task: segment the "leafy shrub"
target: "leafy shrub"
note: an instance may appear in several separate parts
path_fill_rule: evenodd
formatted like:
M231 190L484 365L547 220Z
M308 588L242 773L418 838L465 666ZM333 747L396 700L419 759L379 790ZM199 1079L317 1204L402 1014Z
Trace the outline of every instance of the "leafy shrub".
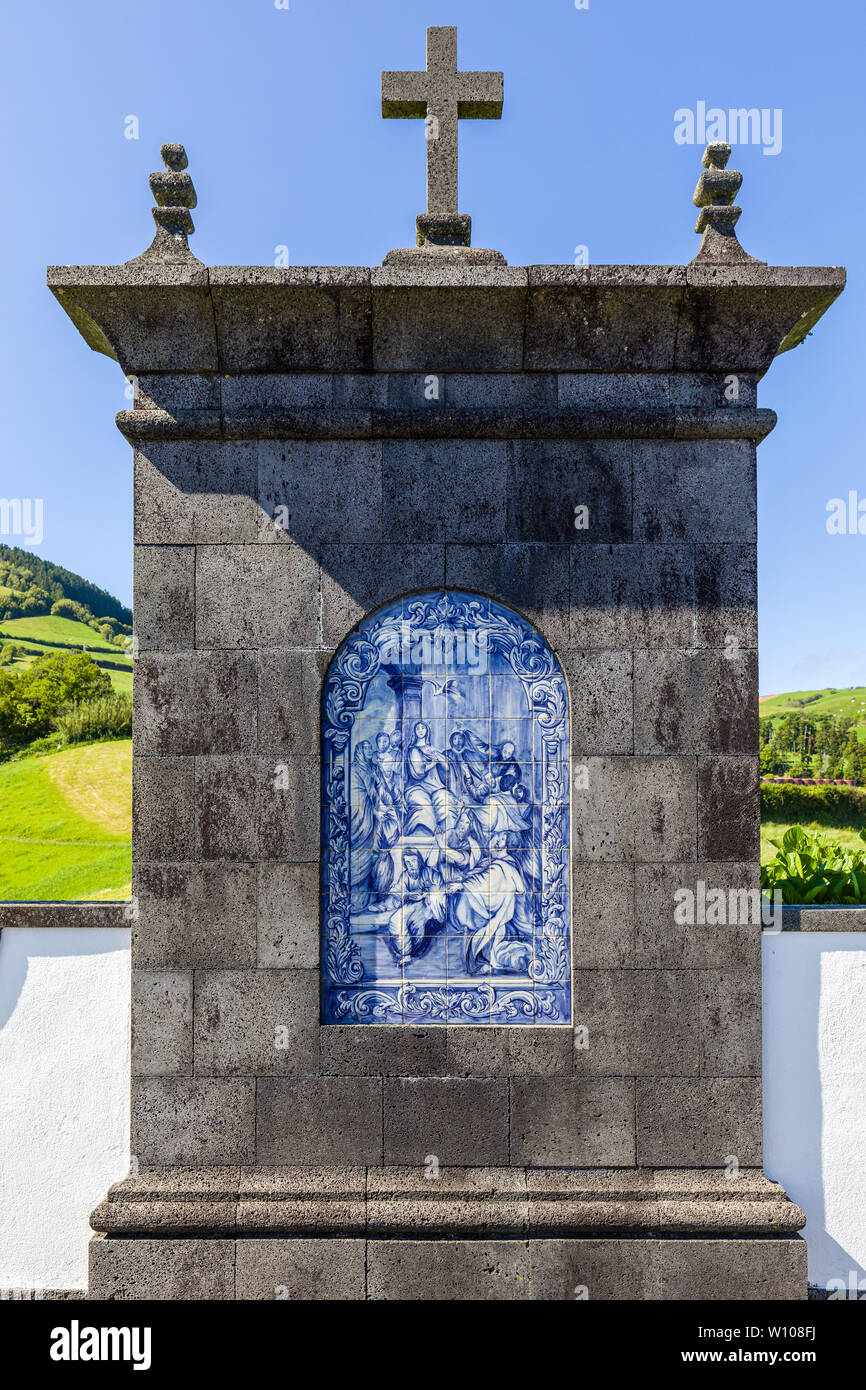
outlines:
M47 595L42 596L38 593L32 592L9 600L6 609L7 616L11 618L41 616L46 614L50 600Z
M826 786L805 787L775 784L763 784L761 788L761 812L764 820L788 822L830 819L855 827L866 826L866 789L848 787Z
M90 611L83 605L69 598L61 598L52 604L50 611L52 616L59 616L75 620L87 624L92 618Z
M811 756L805 755L797 760L788 770L788 775L795 778L810 778L814 775Z
M23 746L49 733L54 719L64 707L111 694L111 681L107 673L99 668L88 653L80 652L58 653L37 659L28 670L17 672L6 667L0 667L0 749L12 749Z
M87 625L100 635L106 643L116 646L120 651L125 649L132 634L132 628L122 623L116 619L90 618Z
M784 773L786 764L773 746L767 745L761 747L759 757L761 774L776 775Z
M65 743L72 743L102 739L132 737L132 699L130 694L113 692L102 696L72 705L59 712L52 724Z
M0 755L5 760L6 756L11 757L18 761L22 758L36 755L53 753L61 750L65 746L62 738L59 734L55 733L42 738L37 739L30 743L26 747L8 755Z
M791 826L780 841L771 841L778 851L775 857L761 868L761 886L763 890L781 890L783 904L795 905L840 904L866 905L866 829L859 832L864 844L864 850L847 850L827 835L809 833L800 826Z

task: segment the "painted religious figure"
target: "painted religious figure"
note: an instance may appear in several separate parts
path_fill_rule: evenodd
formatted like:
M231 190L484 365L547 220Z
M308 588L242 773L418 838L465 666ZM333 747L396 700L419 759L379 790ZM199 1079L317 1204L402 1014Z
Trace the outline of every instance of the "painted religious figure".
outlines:
M371 615L343 642L328 671L323 700L323 1021L336 1023L567 1024L571 1019L570 982L568 707L565 678L549 646L523 617L492 600L463 592L433 592L400 599Z

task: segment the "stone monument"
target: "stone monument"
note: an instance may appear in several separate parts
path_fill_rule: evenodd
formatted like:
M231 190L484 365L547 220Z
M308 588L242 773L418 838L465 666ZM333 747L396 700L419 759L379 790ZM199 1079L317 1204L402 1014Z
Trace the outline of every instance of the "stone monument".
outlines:
M134 406L117 419L135 454L135 626L132 1175L113 1186L92 1216L91 1298L661 1299L806 1296L803 1215L762 1172L755 448L776 422L756 391L775 355L799 344L844 286L841 269L771 267L741 250L728 147L709 146L696 193L702 247L688 266L507 266L499 252L475 250L457 200L457 119L500 114L502 75L458 72L454 29L429 30L427 73L385 73L382 114L426 120L429 200L413 248L391 253L381 267L204 267L189 248L195 193L182 146L163 146L165 172L152 176L157 234L145 254L120 266L50 268L49 285L90 346L114 358L135 384Z

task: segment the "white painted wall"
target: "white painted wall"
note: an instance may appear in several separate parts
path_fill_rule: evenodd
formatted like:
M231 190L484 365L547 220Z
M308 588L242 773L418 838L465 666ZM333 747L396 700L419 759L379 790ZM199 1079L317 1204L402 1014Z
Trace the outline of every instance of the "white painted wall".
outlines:
M89 1212L129 1167L129 953L126 929L5 929L0 937L0 1288L84 1288ZM825 1287L830 1279L866 1281L866 935L787 933L764 936L764 1156L766 1170L807 1213L810 1282Z
M129 933L127 929L13 929L0 934L0 1289L85 1288L87 1280L88 1215L110 1185L129 1170Z
M829 1280L837 1280L866 1297L866 936L862 933L764 933L764 1162L766 1174L784 1184L787 1194L805 1210L810 1283L826 1289Z

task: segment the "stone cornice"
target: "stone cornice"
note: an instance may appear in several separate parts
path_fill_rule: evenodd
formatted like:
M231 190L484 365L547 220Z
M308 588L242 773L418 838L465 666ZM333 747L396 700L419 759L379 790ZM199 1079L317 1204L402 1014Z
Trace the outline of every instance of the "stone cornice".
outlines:
M418 1168L287 1168L153 1169L115 1184L90 1217L94 1231L114 1235L169 1234L431 1236L529 1236L584 1234L674 1235L678 1233L776 1237L795 1234L806 1222L802 1211L758 1169L744 1169L735 1180L718 1170L444 1168L431 1180Z
M135 409L119 412L115 420L121 432L132 443L160 440L199 439L589 439L763 439L775 426L777 417L771 409L720 409L630 408L598 410L564 408L553 412L540 409L487 409L434 411L422 406L417 408L379 408L371 410L300 409L294 410L264 409L222 413L206 410Z
M665 266L387 266L374 269L347 267L205 267L195 264L134 262L119 266L49 267L47 283L92 348L118 360L129 375L149 372L474 371L765 372L774 356L799 344L845 286L844 269L766 267L761 264Z

